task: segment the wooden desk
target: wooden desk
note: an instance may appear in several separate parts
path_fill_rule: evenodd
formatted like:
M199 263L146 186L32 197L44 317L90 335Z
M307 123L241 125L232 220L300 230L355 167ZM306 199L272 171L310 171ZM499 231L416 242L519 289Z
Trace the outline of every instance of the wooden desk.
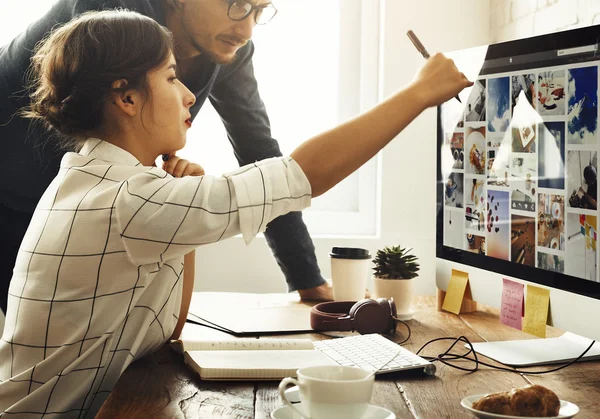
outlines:
M270 418L270 412L282 404L277 393L277 382L233 383L227 382L201 381L186 368L181 358L166 345L158 351L129 365L96 418ZM560 398L577 404L582 409L577 419L598 418L600 414L600 362L583 362L551 374L522 376L518 374L494 370L484 367L474 373L463 372L436 362L437 371L434 377L411 373L386 374L377 377L371 402L395 412L397 418L472 418L460 405L460 400L467 395L506 390L532 383L544 385L556 392ZM531 336L498 323L498 311L484 307L473 313L457 315L435 310L435 297L418 297L416 304L417 313L411 322L412 336L406 347L415 352L428 340L439 337L464 335L473 342L531 338ZM430 345L424 355L436 355L448 346L448 342ZM294 335L294 337L318 340L328 338L318 334ZM562 332L548 327L548 337L559 336ZM344 336L352 334L339 332L335 335ZM395 340L403 339L401 335L395 335Z

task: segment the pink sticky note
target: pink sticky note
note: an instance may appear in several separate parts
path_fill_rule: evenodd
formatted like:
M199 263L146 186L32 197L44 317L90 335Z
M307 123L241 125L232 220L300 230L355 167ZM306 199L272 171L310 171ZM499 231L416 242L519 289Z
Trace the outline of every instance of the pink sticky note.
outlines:
M524 300L524 285L520 283L503 278L503 286L501 306L500 317L500 323L507 325L519 330L522 330L522 323Z

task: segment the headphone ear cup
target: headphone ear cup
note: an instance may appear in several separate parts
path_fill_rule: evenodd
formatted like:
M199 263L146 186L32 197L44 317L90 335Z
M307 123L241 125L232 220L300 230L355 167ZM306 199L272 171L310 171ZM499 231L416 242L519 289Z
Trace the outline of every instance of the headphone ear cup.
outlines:
M352 319L354 330L361 334L378 333L384 333L389 329L387 328L389 315L386 316L386 313L381 304L373 299L365 299L354 304L349 313L349 315Z
M394 299L392 298L390 298L389 302L391 310L391 315L394 320L398 319L397 318L397 310Z
M354 319L356 317L357 313L361 308L362 307L368 304L372 304L376 302L376 301L370 298L366 298L361 300L360 300L353 304L348 313L349 317Z
M394 334L396 327L395 319L397 316L396 307L393 298L388 299L384 298L378 298L377 301L381 306L384 310L387 321L387 325L384 333Z
M391 315L391 309L389 301L385 298L377 298L377 300L376 300L382 307L387 315Z

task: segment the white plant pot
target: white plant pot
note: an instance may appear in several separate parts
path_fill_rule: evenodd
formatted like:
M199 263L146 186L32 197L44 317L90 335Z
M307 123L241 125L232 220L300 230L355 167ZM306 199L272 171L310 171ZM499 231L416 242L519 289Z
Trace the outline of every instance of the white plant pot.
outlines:
M412 308L412 302L414 294L414 282L416 278L408 279L381 279L377 277L373 277L373 283L374 287L373 292L375 298L393 298L397 311L397 318L401 320L408 320L412 319L414 312Z

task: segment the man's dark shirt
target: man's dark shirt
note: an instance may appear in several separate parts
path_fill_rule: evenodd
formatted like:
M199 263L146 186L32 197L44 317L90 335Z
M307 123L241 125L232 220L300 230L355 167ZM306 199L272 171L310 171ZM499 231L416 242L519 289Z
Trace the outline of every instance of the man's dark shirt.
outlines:
M0 207L25 213L32 214L40 197L57 172L64 151L57 148L49 133L41 127L14 114L29 103L26 74L35 45L49 31L55 26L66 22L85 11L115 8L126 8L148 16L165 26L162 0L59 0L45 16L34 23L7 45L0 47L0 141L2 145L2 168L4 175L0 177ZM195 89L196 103L191 109L193 119L208 98L221 117L239 164L243 165L281 154L278 144L271 136L269 120L263 103L259 95L252 63L254 44L250 42L238 51L237 58L231 65L219 65L205 60L200 64L194 80L189 84ZM312 241L301 218L301 213L291 213L272 221L264 234L287 281L290 290L310 288L324 283L317 265Z

